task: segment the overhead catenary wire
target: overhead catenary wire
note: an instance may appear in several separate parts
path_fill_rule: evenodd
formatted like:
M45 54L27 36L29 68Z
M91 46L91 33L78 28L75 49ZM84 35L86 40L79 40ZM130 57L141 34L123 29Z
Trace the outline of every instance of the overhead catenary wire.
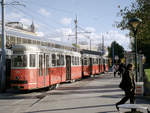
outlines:
M38 18L43 22L39 25L45 26L42 28L46 29L44 30L51 29L50 27L54 28L52 29L57 29L58 28L51 25L50 26L46 25L49 24L44 21L42 21L42 18ZM15 8L15 9L19 9L19 12L20 11L24 13L27 13L25 11L19 8L14 7L16 6L11 6ZM31 18L32 17L33 19L33 15L31 14L35 14L34 13L26 15L24 15ZM51 30L51 34L49 33L46 35L51 35L55 32L54 31L52 32ZM62 36L64 36L63 34ZM40 17L41 17L41 16L40 15ZM49 30L49 32L50 32L50 31ZM18 10L17 10L17 11L18 11Z
M18 11L18 9L19 9L19 12L22 12L27 15L24 16L29 17L32 20L33 18L35 21L36 19L35 20L33 15L35 15L35 13L33 13L31 14L32 11L30 11L30 13L23 10L15 6L11 6L14 7L15 9L17 9L16 11ZM43 17L39 15L38 15L38 17L40 17L40 18L37 18L42 21L42 25L45 25L45 27L48 27L50 29L51 26L52 28L56 29L56 27L54 27L55 26L49 25L50 27L47 26L48 23L45 23L45 21L43 21ZM37 16L36 17L37 17ZM32 18L32 19L31 18Z
M74 14L74 12L72 11L61 9L52 7L48 4L46 3L48 2L41 2L45 5L43 6L47 6L49 8L58 12L69 14ZM33 3L37 6L39 6L38 2L36 2L33 0L20 0L23 1L25 3L30 3L28 2L32 3L31 2ZM48 0L48 1L49 1L50 0ZM33 1L34 1L35 2L33 2ZM41 4L40 3L40 5L41 5Z

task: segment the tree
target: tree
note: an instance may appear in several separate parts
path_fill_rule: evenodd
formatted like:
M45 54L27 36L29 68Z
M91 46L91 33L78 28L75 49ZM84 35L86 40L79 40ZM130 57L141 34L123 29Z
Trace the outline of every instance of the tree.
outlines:
M118 56L120 60L121 59L124 57L124 48L115 41L114 40L111 44L111 47L108 47L108 53L109 51L108 56L110 58L112 58L112 52L114 46L114 56Z
M136 1L131 3L130 7L126 7L122 9L121 8L119 14L122 18L122 19L117 25L117 27L121 29L122 30L126 29L130 30L129 36L132 38L134 38L133 35L133 33L131 29L128 25L129 18L130 19L136 17L142 19L142 23L140 25L138 29L137 36L137 49L138 53L141 53L145 55L147 60L145 61L148 63L150 63L150 56L149 52L150 48L150 18L149 20L150 16L150 1L148 0L136 0ZM132 45L132 49L134 52L134 43L130 44Z

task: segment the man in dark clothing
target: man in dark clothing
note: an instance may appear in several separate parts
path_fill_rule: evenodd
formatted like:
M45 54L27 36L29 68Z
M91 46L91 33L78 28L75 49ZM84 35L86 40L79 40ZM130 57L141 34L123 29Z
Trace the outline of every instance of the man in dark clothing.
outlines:
M122 77L122 82L124 87L121 89L123 89L125 93L125 97L123 97L117 104L116 102L116 107L119 112L119 108L118 105L123 104L129 99L130 99L130 103L133 104L134 104L135 100L135 96L134 98L135 92L135 84L134 79L133 68L132 64L128 64L127 66L127 70L125 72Z

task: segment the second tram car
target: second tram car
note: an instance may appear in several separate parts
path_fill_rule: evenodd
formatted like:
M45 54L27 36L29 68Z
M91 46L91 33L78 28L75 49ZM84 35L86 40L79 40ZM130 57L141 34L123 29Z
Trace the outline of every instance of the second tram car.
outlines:
M102 61L101 63L102 59L100 52L86 50L82 50L81 52L82 58L82 76L84 77L94 75L99 74L104 71L103 68L103 63Z

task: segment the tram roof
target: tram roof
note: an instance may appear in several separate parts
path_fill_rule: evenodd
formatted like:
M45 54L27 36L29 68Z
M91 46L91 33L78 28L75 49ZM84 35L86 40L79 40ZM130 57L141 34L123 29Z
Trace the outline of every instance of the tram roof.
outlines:
M43 46L36 45L26 44L17 44L13 46L12 49L14 51L29 51L34 52L32 51L37 52L48 52L46 53L51 52L58 52L68 54L75 54L73 55L77 54L75 55L81 54L79 52L71 51L64 49L55 48Z
M81 50L81 52L80 50L81 54L87 54L96 55L100 55L101 56L102 55L101 52L88 50Z
M49 42L52 43L66 46L73 47L71 43L67 43L63 42L50 39L47 39L49 38L45 36L43 37L34 35L31 33L25 33L28 31L24 31L26 32L17 29L6 27L6 31L5 29L6 33L6 35L14 36L27 39L37 40L45 42ZM1 26L0 28L0 35L1 33Z

